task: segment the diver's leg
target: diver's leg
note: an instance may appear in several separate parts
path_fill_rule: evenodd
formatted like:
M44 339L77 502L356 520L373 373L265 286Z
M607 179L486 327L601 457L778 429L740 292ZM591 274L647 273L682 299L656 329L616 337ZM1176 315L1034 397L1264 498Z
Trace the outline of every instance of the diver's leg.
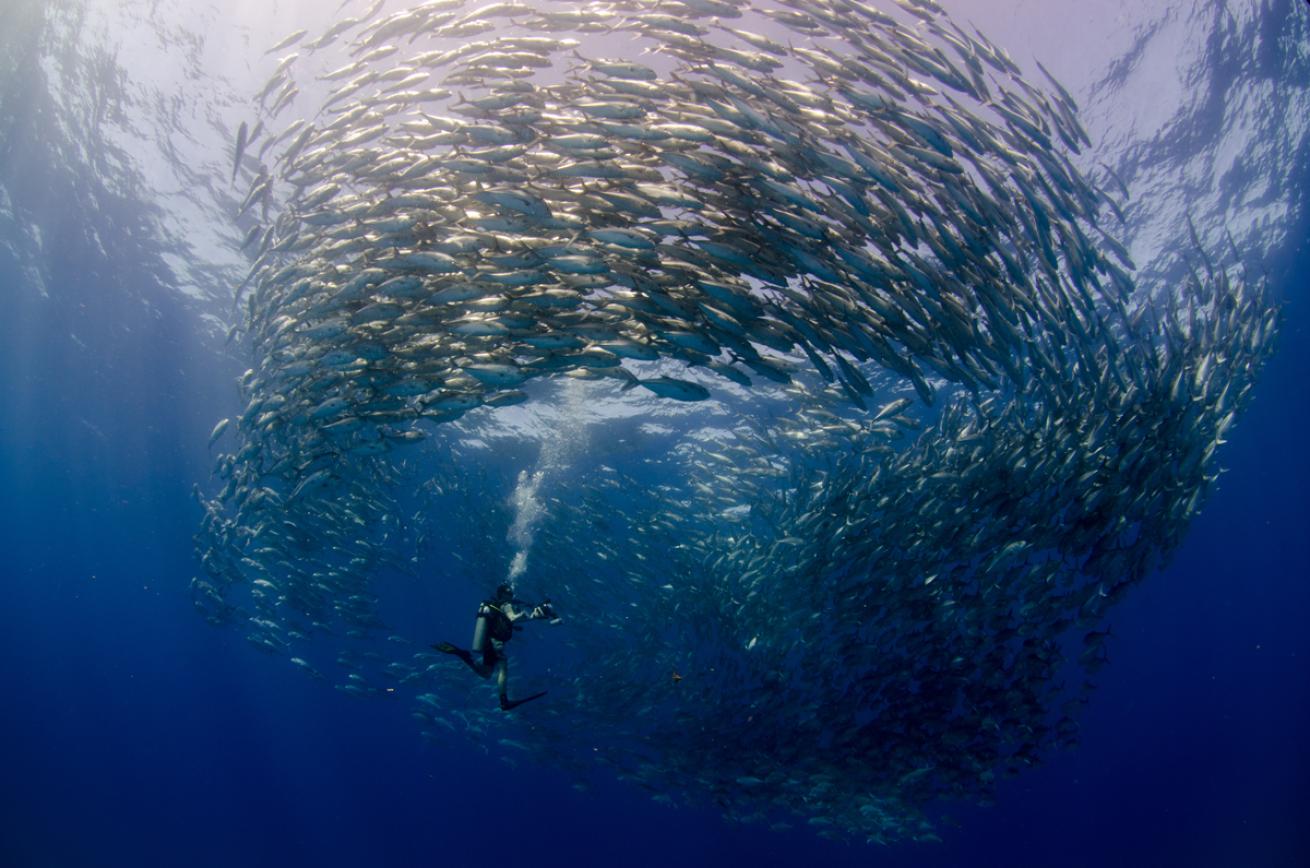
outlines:
M447 642L442 642L430 646L435 650L456 656L460 659L482 678L489 677L493 668L484 661L477 661L470 652Z
M507 711L544 696L546 690L517 700L509 700L507 693L507 677L508 663L507 658L502 657L501 666L498 679L500 706L502 710Z
M488 678L494 670L497 653L492 642L488 639L486 628L487 618L480 609L476 619L471 650L464 650L448 642L443 642L432 645L433 649L459 657L476 673L484 679Z
M490 641L483 646L481 662L475 665L476 670L481 677L485 679L490 677L495 671L499 660L502 659L501 655Z
M508 658L502 656L498 664L497 682L501 707L506 708L509 702L507 692L508 668Z

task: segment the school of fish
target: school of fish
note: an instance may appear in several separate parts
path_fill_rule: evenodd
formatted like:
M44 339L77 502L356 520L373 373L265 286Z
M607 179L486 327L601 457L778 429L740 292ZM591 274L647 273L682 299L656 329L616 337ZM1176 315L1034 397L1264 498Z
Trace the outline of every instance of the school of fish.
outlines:
M1267 287L1194 248L1192 275L1178 286L1137 288L1129 255L1112 233L1120 205L1071 162L1087 141L1072 97L1051 77L1038 88L983 34L957 26L930 0L617 0L597 3L432 1L384 14L378 0L316 35L298 30L270 51L284 54L237 137L231 175L247 191L236 213L251 261L233 334L253 363L240 382L246 409L213 429L219 492L206 498L193 600L209 620L238 623L253 644L356 696L406 696L426 736L492 740L504 754L527 751L587 775L599 766L670 801L716 804L730 818L881 842L935 839L934 806L947 799L988 800L998 781L1077 741L1077 712L1107 656L1107 616L1116 600L1169 556L1219 476L1216 455L1272 349L1280 315ZM638 409L603 421L537 526L526 587L553 596L574 662L552 675L549 699L506 716L473 693L461 664L388 626L382 575L413 574L423 557L490 589L504 573L512 471L478 458L503 417L557 399L566 386L595 404Z

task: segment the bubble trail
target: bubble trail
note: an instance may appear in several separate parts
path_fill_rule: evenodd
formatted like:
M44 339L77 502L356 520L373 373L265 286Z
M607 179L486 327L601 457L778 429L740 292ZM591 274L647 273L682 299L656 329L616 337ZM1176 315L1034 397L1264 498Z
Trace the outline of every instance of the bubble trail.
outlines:
M537 527L544 511L542 504L537 495L544 477L544 471L538 470L531 472L524 470L519 474L515 489L510 498L515 514L515 519L506 538L517 547L507 575L507 581L512 584L526 571L528 556Z
M586 425L581 416L583 408L579 385L576 381L567 381L563 388L562 419L549 427L550 433L542 443L536 469L520 471L515 488L509 499L515 518L507 534L507 540L515 546L516 550L508 571L507 580L511 585L525 573L536 532L545 514L545 506L538 495L542 485L548 476L557 476L568 469L577 453L587 442Z

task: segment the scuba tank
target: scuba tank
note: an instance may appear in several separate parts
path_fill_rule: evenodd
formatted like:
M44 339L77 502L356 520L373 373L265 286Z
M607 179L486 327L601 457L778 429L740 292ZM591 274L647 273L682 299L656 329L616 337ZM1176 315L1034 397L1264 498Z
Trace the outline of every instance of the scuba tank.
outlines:
M483 646L486 640L487 626L488 607L485 603L481 603L478 609L474 630L471 651L475 655L483 653Z

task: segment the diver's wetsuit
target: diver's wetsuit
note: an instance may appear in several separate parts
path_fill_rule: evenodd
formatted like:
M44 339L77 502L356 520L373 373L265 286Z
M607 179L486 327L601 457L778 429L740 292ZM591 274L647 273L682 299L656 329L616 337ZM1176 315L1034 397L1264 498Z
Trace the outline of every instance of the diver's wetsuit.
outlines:
M522 620L547 619L558 620L548 600L539 605L530 607L513 597L512 592L502 585L494 599L483 601L478 608L472 651L465 650L447 642L432 645L434 649L457 656L482 678L489 678L493 673L497 673L500 707L507 711L544 695L545 691L517 700L510 700L507 694L508 660L503 647L513 636L516 622Z

